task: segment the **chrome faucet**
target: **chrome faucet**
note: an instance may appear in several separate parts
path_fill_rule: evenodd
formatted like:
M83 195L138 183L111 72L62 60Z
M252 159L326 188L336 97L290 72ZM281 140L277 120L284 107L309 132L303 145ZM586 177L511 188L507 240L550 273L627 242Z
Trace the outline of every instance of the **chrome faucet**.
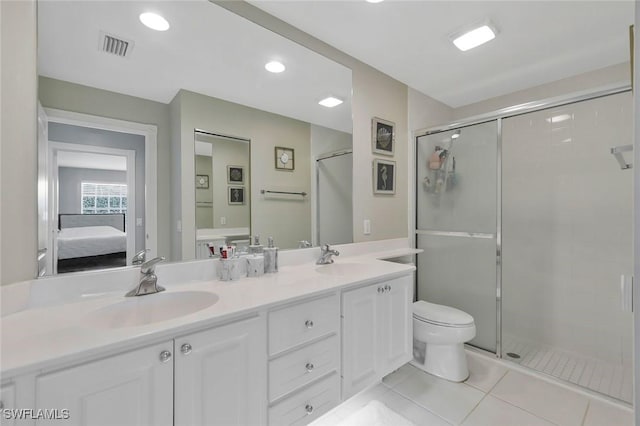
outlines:
M312 247L312 245L309 241L305 240L303 240L298 242L298 248L308 248Z
M132 265L139 265L143 264L146 260L146 254L151 250L149 249L143 249L135 254L132 259Z
M320 257L316 262L316 264L321 265L331 264L334 263L334 258L333 260L332 256L339 256L339 252L336 250L330 249L330 248L329 244L325 244L321 246L321 253Z
M139 283L137 287L126 293L125 297L140 296L157 293L165 290L165 288L157 285L157 277L155 274L155 266L159 263L164 261L165 257L157 257L155 258L143 263L140 270L141 274Z

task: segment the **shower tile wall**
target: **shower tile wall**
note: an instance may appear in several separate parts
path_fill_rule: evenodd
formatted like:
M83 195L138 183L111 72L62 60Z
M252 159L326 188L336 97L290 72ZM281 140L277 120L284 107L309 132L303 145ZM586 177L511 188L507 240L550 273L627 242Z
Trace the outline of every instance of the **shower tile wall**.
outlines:
M603 363L613 368L630 368L632 361L632 315L620 309L620 275L632 273L632 172L621 169L609 151L611 147L632 143L632 130L631 94L625 93L515 117L503 120L502 164L503 296L503 339L507 348L512 339Z

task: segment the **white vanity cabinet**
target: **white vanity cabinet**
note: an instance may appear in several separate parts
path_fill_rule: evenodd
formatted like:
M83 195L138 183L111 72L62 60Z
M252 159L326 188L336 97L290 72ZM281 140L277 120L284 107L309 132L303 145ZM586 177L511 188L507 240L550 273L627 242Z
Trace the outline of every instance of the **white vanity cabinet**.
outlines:
M348 398L408 362L412 356L412 320L413 282L411 275L343 292L342 297L342 374L343 378L342 385L343 399Z
M65 424L82 426L143 425L168 426L174 425L264 425L266 421L266 342L264 317L256 315L249 318L180 337L155 345L42 375L36 377L36 408L69 408L70 419ZM37 425L50 423L38 420ZM51 420L52 424L61 420Z
M340 351L340 300L337 292L326 296L306 300L270 311L268 316L269 344L269 426L277 426L306 425L340 403L339 355Z
M63 424L81 426L142 425L171 426L173 422L173 340L133 351L42 375L36 378L36 409L69 409L69 418ZM49 420L44 419L36 421L38 425L51 424L60 424L61 420Z
M208 425L264 425L266 421L266 370L266 330L264 318L256 316L248 319L175 339L175 426Z

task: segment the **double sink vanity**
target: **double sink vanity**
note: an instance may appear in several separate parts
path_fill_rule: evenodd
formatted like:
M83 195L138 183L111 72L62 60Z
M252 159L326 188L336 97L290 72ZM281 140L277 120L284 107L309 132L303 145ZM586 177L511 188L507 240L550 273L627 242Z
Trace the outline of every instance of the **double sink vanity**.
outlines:
M411 307L414 285L412 265L378 260L414 254L405 239L343 245L334 264L316 266L318 248L282 252L280 273L226 282L217 281L215 259L160 265L157 269L158 281L167 291L144 296L124 297L135 286L140 274L138 268L75 274L15 284L2 288L2 403L4 408L68 410L68 419L62 424L89 425L135 424L140 425L304 425L412 359ZM41 418L25 424L46 424L48 420Z

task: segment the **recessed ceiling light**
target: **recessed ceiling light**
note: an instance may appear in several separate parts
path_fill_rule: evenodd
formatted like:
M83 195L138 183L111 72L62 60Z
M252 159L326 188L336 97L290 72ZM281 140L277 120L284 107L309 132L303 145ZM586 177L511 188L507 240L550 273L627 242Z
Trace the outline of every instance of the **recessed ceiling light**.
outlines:
M164 31L168 30L170 26L167 20L161 16L155 13L149 12L139 14L139 18L142 23L149 28L158 31Z
M265 69L270 72L275 73L280 73L284 71L285 71L286 67L281 62L275 61L271 61L265 65Z
M451 135L451 139L456 139L460 137L460 131L458 130Z
M551 117L546 119L547 122L552 123L556 123L568 120L572 118L571 115L567 114L562 114L560 115L553 116Z
M367 2L372 3L379 3L385 0L366 0Z
M332 96L330 96L318 102L321 105L330 108L332 108L339 105L343 103L343 100L340 99Z
M452 41L456 47L462 51L466 51L481 45L495 38L497 32L493 26L488 23L486 23L469 31L467 31L462 34L457 34L452 37Z

